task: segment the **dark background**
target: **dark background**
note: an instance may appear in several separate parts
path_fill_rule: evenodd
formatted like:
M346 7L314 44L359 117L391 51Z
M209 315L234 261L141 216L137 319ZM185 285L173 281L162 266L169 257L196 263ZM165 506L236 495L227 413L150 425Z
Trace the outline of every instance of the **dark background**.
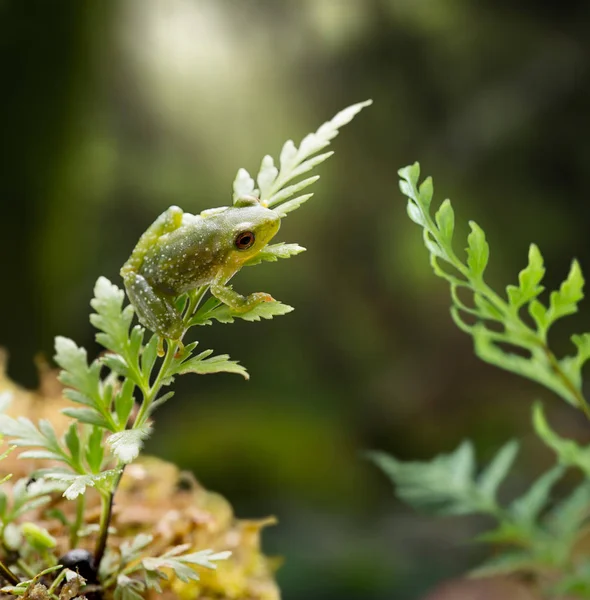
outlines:
M51 356L54 335L67 335L96 353L88 317L92 285L100 274L119 282L118 271L143 230L171 203L191 212L229 203L233 177L241 165L254 172L266 152L276 156L286 138L300 139L345 106L370 97L375 101L334 141L335 156L322 166L314 199L284 222L278 240L303 244L309 251L294 259L241 272L235 283L240 292L266 290L298 310L271 322L218 325L198 331L202 344L241 360L251 371L250 383L229 375L181 379L176 397L159 415L149 451L193 470L204 484L227 495L241 517L279 516L280 524L265 534L265 549L287 559L278 576L286 599L415 599L435 582L475 565L483 550L467 541L483 524L473 519L433 520L413 514L394 499L389 483L360 453L367 448L381 448L404 458L423 458L454 448L464 436L474 439L483 462L509 437L520 437L525 444L511 483L515 493L552 460L530 432L530 401L544 398L554 426L564 433L589 438L582 417L538 387L475 360L469 339L450 322L447 286L431 274L419 229L408 220L397 184L397 169L417 159L434 179L439 201L450 195L458 217L457 248L465 244L466 219L475 218L487 232L492 254L488 280L498 287L515 281L532 240L542 248L548 269L547 288L558 286L575 255L589 273L588 217L590 8L588 1L349 0L267 1L178 0L64 1L4 0L0 2L0 57L2 121L0 343L11 351L10 376L31 387L37 384L32 358L39 350ZM589 328L588 311L557 326L552 340L559 351L572 351L566 335Z

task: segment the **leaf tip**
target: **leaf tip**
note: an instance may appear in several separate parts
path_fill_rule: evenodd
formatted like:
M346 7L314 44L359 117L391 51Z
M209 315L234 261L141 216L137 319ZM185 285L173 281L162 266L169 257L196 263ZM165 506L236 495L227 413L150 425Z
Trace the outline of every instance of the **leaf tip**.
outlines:
M420 170L420 163L417 161L412 164L404 167L398 170L398 175L403 179L409 182L416 184L419 178Z

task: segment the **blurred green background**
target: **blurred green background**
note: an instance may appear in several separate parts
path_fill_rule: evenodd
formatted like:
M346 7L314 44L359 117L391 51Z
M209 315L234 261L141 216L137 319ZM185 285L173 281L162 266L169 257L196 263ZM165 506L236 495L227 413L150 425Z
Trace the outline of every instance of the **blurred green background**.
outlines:
M482 524L474 519L433 520L413 514L395 500L386 478L360 457L363 449L380 448L404 458L424 458L455 447L463 436L473 437L483 461L509 437L520 437L525 445L511 485L519 490L552 459L529 432L531 400L546 399L551 420L562 433L589 438L582 417L534 385L476 361L470 340L450 322L448 288L431 274L419 230L408 220L397 184L397 169L417 159L434 179L439 201L450 195L465 233L467 218L476 219L487 231L492 253L489 280L499 286L512 282L525 263L529 241L538 243L546 258L549 286L558 285L574 255L590 273L588 174L590 110L589 1L427 0L147 0L91 1L1 0L0 7L3 136L0 343L11 351L10 376L31 387L37 383L32 358L39 350L51 356L53 335L66 335L96 352L87 307L94 281L101 274L119 282L118 271L141 233L171 203L191 212L229 203L233 178L239 166L255 172L264 153L277 154L286 138L300 139L345 106L370 97L375 101L334 141L335 156L322 166L314 200L285 220L278 239L308 247L303 256L241 272L235 283L241 292L264 290L298 310L271 322L218 325L198 331L203 347L228 353L249 367L251 382L230 375L182 378L174 401L161 410L149 451L193 470L204 484L227 495L243 518L277 514L281 523L264 534L266 551L287 558L278 575L285 599L415 599L440 579L458 574L476 563L483 550L466 541ZM555 329L556 348L568 352L567 333L590 328L588 310Z

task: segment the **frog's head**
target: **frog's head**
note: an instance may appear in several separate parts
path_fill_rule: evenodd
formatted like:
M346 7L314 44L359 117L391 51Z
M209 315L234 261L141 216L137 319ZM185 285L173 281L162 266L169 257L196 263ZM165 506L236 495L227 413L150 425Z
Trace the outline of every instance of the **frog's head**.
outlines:
M228 207L221 215L224 221L223 228L224 232L227 236L227 246L231 248L232 262L240 265L254 256L268 244L278 231L280 226L280 218L276 212L257 203L252 205Z

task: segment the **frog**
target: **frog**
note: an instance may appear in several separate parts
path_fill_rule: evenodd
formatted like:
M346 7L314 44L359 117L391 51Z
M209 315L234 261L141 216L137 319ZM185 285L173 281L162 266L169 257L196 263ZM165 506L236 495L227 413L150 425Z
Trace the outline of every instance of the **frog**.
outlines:
M185 212L177 206L172 206L162 213L144 233L120 271L129 300L134 309L140 323L163 338L180 341L185 333L186 325L175 303L180 296L205 285L215 298L237 313L244 313L264 302L273 301L272 295L264 292L255 292L243 297L228 285L229 280L251 259L266 247L279 230L280 218L276 211L265 206L255 196L246 196L237 200L232 206L209 209L195 215Z

